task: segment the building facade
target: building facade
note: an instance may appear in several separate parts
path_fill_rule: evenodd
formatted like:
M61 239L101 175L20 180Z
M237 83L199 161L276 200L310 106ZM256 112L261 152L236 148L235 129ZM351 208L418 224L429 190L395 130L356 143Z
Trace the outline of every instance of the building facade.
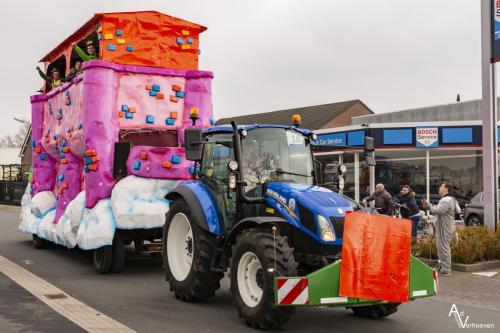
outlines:
M394 194L398 193L402 185L410 185L419 197L425 196L434 201L438 200L438 188L443 182L452 183L456 197L462 206L482 189L482 128L480 118L480 100L465 102L356 117L352 118L351 125L339 128L323 129L317 131L319 144L353 147L359 147L363 144L362 139L365 135L374 137L376 166L370 170L358 153L351 153L349 147L334 153L324 153L318 157L322 163L343 162L349 166L351 176L346 183L346 193L358 200L369 194L377 183L382 183Z

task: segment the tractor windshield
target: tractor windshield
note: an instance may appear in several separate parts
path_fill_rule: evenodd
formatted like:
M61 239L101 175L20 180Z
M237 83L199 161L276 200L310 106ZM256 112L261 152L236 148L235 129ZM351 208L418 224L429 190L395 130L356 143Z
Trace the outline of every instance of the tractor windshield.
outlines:
M244 179L250 189L258 185L270 181L288 181L306 184L313 184L313 161L308 139L301 133L292 129L278 128L258 128L249 131L246 137L242 141L242 168Z

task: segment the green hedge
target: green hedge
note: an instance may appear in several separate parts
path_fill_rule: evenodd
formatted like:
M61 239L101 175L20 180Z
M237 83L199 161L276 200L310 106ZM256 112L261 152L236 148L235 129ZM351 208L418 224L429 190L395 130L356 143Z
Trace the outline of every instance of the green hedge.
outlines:
M451 244L452 256L452 262L466 264L470 264L483 261L496 260L500 260L500 229L496 233L489 229L481 226L482 227L468 227L458 230ZM419 257L437 259L435 239L432 235L429 239L421 240L418 244L414 246L414 253Z

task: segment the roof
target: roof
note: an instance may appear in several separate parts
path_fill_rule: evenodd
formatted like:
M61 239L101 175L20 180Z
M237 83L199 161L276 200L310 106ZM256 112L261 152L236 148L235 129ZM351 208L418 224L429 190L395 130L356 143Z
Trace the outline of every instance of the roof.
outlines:
M204 26L202 26L179 18L164 14L160 12L156 11L132 11L128 12L119 12L99 13L95 13L93 17L86 22L79 28L73 33L65 39L46 55L39 62L52 61L49 59L59 54L63 50L70 46L72 43L84 38L89 34L89 30L95 30L95 26L103 16L110 15L123 14L146 13L153 13L173 18L181 22L185 22L191 24L199 26L201 32L202 32L208 29Z
M222 118L217 121L217 125L222 124L228 124L233 120L240 124L257 124L261 123L270 124L291 124L293 114L301 114L302 128L307 128L311 130L315 130L319 129L332 120L354 105L360 103L373 113L361 100L351 100L347 101L327 104L275 111L248 115L229 118Z
M473 100L448 104L437 105L383 113L370 115L353 117L351 121L352 125L357 125L375 123L396 123L419 122L455 121L466 121L481 120L481 100L477 99L478 100ZM500 103L500 98L496 100Z
M28 144L31 144L32 129L32 125L30 124L29 128L23 141L23 143L20 150L18 154L19 157L23 157L27 148Z
M255 124L253 125L242 125L238 126L238 130L252 130L256 128L276 128L293 129L307 136L313 133L311 130L300 127L296 127L288 125L265 124ZM205 133L228 133L233 131L232 126L228 125L220 125L211 127L204 130Z

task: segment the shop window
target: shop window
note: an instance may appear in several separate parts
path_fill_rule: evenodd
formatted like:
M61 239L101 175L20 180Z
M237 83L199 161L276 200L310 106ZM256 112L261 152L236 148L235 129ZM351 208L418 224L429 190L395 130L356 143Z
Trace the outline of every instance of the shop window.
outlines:
M347 172L345 176L345 180L344 189L343 193L351 198L359 201L370 194L370 168L367 164L363 157L363 154L358 153L344 152L342 159L342 163L346 165L347 169ZM358 177L359 184L357 189L356 187L356 168L358 168L358 172L359 178ZM355 155L358 154L358 163L356 163Z
M435 202L439 200L438 190L440 185L444 182L451 184L453 187L453 194L463 208L465 203L478 193L482 191L482 154L480 150L430 150L430 173L429 177L430 185L430 193L431 201Z
M340 162L340 158L341 154L331 154L323 155L325 154L320 155L316 154L314 156L315 160L319 162L320 163L319 167L315 168L315 172L317 173L317 179L318 183L323 184L323 183L332 182L335 180L332 175L326 175L325 172L325 166L328 164L332 163L339 164Z
M409 185L415 191L417 199L426 196L426 155L425 150L417 150L413 151L403 150L392 150L388 151L378 150L376 152L375 183L382 183L392 195L398 194L403 185Z

